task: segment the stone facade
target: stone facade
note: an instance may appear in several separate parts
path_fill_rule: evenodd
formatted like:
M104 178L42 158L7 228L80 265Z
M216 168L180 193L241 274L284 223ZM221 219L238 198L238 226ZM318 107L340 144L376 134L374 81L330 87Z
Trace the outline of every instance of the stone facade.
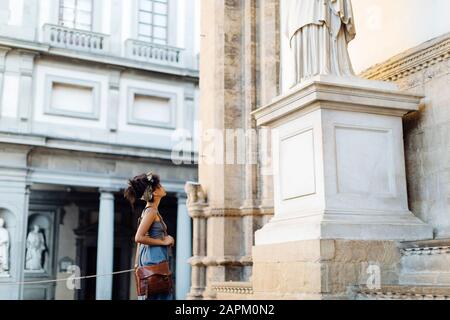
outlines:
M186 207L185 181L197 180L196 151L193 147L194 124L197 113L198 81L198 65L195 47L195 3L185 6L184 1L170 0L158 7L168 24L158 30L165 41L146 41L141 29L140 1L113 0L84 2L84 8L68 7L63 10L64 2L57 0L3 0L0 5L0 213L10 237L10 269L0 275L0 299L127 299L135 297L135 287L130 272L115 276L110 275L82 281L79 291L66 285L65 281L54 282L71 276L67 266L74 266L78 275L109 274L114 271L129 270L132 266L137 216L124 201L122 193L130 177L151 170L159 174L169 195L161 204L170 232L181 244L175 248L173 266L177 277L176 298L184 299L190 287L190 266L186 261L191 255L191 224ZM41 253L42 271L25 270L26 238L35 223L47 242ZM81 10L91 18L80 23L78 13L72 12L73 21L65 20L64 13L71 10Z

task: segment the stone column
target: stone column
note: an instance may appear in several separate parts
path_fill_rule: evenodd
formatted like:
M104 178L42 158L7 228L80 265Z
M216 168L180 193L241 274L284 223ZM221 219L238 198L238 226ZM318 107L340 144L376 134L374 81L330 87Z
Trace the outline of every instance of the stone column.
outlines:
M189 292L191 284L191 266L188 261L192 254L192 242L191 221L186 204L186 194L180 194L177 195L178 200L177 223L176 250L176 300L184 300Z
M201 185L197 183L188 182L185 187L185 190L188 196L187 205L189 213L193 220L192 254L194 255L188 260L192 267L191 272L191 286L190 291L187 297L189 299L201 299L206 286L206 267L203 261L206 255L206 219L204 215L204 210L206 206L205 197Z
M101 190L100 191L100 203L98 225L97 265L97 274L100 275L97 279L96 286L96 300L110 300L112 297L112 283L113 279L112 275L104 275L113 273L113 262L114 240L114 195L112 190Z

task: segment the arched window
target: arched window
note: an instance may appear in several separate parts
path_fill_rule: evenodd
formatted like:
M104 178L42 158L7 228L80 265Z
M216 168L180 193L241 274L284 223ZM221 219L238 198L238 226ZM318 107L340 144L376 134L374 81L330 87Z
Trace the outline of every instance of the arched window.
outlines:
M144 41L160 44L167 44L168 40L168 0L139 0L138 27L138 39Z
M59 24L66 27L89 31L92 31L93 19L93 0L60 0L59 5Z

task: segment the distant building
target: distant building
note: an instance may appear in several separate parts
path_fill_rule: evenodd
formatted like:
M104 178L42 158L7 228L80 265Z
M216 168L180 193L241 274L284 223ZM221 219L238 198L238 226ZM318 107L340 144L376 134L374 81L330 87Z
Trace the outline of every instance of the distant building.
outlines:
M176 237L175 260L177 298L184 298L190 286L190 266L186 261L191 255L191 223L186 208L185 181L196 180L197 170L194 163L174 164L172 160L172 147L180 142L172 138L177 128L192 133L197 110L198 75L195 28L196 1L174 0L1 0L0 5L0 217L9 236L8 265L0 267L0 299L131 299L135 294L132 272L82 281L80 290L71 290L64 281L50 281L71 276L70 270L79 270L82 276L131 269L134 263L134 235L137 217L124 200L121 192L129 177L152 170L160 175L169 195L162 202L161 212L165 218L171 234ZM185 143L194 144L189 134ZM40 236L32 233L36 228ZM25 260L36 259L27 264Z

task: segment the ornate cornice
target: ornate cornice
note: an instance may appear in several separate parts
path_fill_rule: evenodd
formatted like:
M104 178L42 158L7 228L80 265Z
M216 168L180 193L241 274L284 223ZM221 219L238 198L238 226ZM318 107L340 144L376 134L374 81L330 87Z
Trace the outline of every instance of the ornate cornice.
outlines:
M450 239L442 239L440 240L427 240L421 241L403 242L400 247L401 254L404 256L423 255L435 255L446 254L450 253Z
M420 255L434 255L445 254L450 253L450 246L445 246L441 247L435 247L415 248L404 248L400 251L403 256Z
M440 37L433 39L396 56L382 63L376 65L364 71L360 75L361 77L373 80L396 81L427 68L437 63L450 59L450 32Z
M193 266L203 266L207 267L224 266L250 266L253 264L251 256L193 256L187 261Z
M386 286L379 289L374 290L366 288L361 288L357 289L356 293L359 300L363 299L378 300L450 300L450 287L439 287L411 286L396 286Z
M231 294L246 295L252 295L253 293L253 288L251 283L247 282L216 282L218 283L213 283L211 284L211 288L217 293Z

